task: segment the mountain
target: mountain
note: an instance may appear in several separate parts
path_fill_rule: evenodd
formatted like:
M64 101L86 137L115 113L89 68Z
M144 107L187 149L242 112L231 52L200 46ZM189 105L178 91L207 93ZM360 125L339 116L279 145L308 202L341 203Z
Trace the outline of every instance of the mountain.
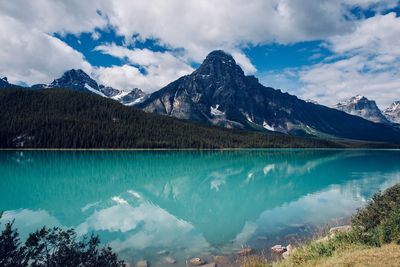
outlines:
M0 88L19 88L21 87L13 84L11 84L9 83L7 77L2 77L4 78L0 78Z
M130 91L124 91L108 86L100 85L86 73L80 69L72 69L65 72L60 78L56 79L50 84L41 84L33 85L32 88L38 89L51 88L65 88L72 89L77 91L86 92L91 92L99 95L117 100L126 105L132 105L139 98L143 97L144 93L139 89L136 88Z
M142 90L138 88L135 88L130 91L126 92L126 91L120 93L112 97L114 99L125 105L131 106L136 104L143 100L146 95Z
M274 131L296 135L300 135L343 138L376 141L400 142L400 132L392 127L387 125L373 123L363 119L334 109L304 101L292 95L264 86L253 76L246 76L232 57L223 51L218 50L210 53L198 69L189 75L182 77L150 95L143 101L135 106L147 112L162 114L193 121L212 124L230 128L237 128L261 131Z
M391 122L400 124L400 101L394 101L384 112L384 113L388 120L392 121Z
M370 100L363 96L357 95L347 100L340 102L332 107L345 112L349 114L361 117L372 122L389 124L390 123L387 118L383 115L381 111L376 104L376 101Z
M28 148L220 148L261 147L339 147L365 145L358 143L346 143L310 138L294 137L275 133L267 134L222 128L213 126L201 125L165 116L147 113L121 104L113 100L94 94L82 92L77 90L50 88L52 89L34 90L6 89L0 90L0 148L7 148L23 147Z
M4 88L11 87L11 86L8 82L7 77L4 77L0 79L0 88Z

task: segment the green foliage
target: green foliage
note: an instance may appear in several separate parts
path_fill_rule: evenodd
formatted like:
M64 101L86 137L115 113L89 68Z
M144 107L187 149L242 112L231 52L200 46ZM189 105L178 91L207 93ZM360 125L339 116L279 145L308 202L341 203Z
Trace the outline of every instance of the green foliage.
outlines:
M193 123L165 116L150 114L122 105L118 102L89 93L84 93L70 90L54 89L39 90L4 89L0 91L0 148L7 148L21 147L30 148L194 148L198 149L207 148L248 148L279 147L340 147L344 145L331 141L309 138L292 137L280 134L267 134L238 130L233 130L217 127Z
M113 253L110 247L105 247L99 248L100 242L98 236L85 237L79 241L74 230L63 230L57 227L50 229L45 227L30 234L25 243L21 244L19 240L19 235L17 230L13 228L13 222L5 223L5 227L0 236L0 266L19 267L27 266L38 267L47 266L51 267L78 266L104 266L115 267L125 266L124 261L118 261L117 255Z
M386 219L378 226L377 231L379 238L380 243L382 244L394 242L400 245L400 210L396 210L388 217L390 218Z
M363 208L358 210L352 218L352 225L363 228L367 232L375 228L380 224L387 220L392 216L393 212L396 212L400 210L400 183L391 187L384 192L383 193L379 192L374 195L371 201Z
M20 247L19 235L17 231L12 228L14 222L7 222L3 230L0 235L0 266L8 267L13 267L26 266L24 259L25 251L23 247Z

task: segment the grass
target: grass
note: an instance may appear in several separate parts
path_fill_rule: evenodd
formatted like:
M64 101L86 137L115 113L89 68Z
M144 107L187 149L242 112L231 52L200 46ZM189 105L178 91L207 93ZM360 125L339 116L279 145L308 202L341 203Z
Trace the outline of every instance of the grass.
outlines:
M277 262L266 262L265 257L257 256L248 257L242 261L241 267L293 267L302 266L306 267L321 266L377 266L381 267L390 266L400 266L400 183L382 192L376 193L369 203L363 208L358 210L352 218L352 230L349 232L336 234L323 239L316 239L295 249L291 254L288 259Z
M396 244L390 244L377 248L360 249L354 250L344 251L337 255L326 259L317 265L323 267L334 266L341 266L374 267L376 266L385 267L395 266L396 264L400 264L400 246Z

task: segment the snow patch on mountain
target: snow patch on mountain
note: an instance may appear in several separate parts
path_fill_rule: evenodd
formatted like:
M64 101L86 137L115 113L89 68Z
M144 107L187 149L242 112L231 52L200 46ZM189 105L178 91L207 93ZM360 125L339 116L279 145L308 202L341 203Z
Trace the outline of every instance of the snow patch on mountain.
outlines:
M84 88L88 90L93 93L97 94L103 97L108 97L105 95L101 92L97 90L89 85L85 83Z
M218 104L216 104L215 107L211 106L210 109L210 113L214 116L224 116L225 114L225 112L220 111L219 108L220 105Z
M265 128L267 130L271 131L275 131L275 128L274 127L269 125L265 120L263 123L263 128Z

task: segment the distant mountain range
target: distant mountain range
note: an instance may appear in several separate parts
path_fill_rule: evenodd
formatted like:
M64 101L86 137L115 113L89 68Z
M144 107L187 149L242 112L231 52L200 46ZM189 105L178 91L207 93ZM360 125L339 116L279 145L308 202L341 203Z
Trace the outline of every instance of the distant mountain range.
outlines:
M392 103L384 112L385 115L391 122L400 124L400 101L396 101Z
M357 95L347 100L340 102L332 107L345 112L349 114L358 116L371 121L378 123L390 124L391 123L398 123L400 120L400 102L396 102L391 105L384 113L378 108L375 101L370 100L363 96Z
M100 85L93 79L81 69L72 69L65 72L60 78L56 79L49 84L36 84L30 87L32 89L59 88L65 88L74 90L82 92L89 92L94 93L100 95L104 97L110 98L118 101L125 105L133 105L137 103L147 95L142 90L135 88L129 91L125 91L113 88L108 86ZM6 77L5 77L0 80L0 88L9 88L22 87L15 85L9 83Z
M294 96L269 87L264 86L253 76L246 76L241 68L236 63L232 56L219 49L210 53L198 69L191 74L182 77L148 96L137 87L129 91L124 91L99 84L82 70L69 70L49 84L35 84L30 89L66 88L81 92L90 92L148 112L175 117L181 119L229 128L241 129L262 132L274 132L292 135L325 138L337 138L396 143L400 143L400 130L391 124L400 122L400 102L395 102L382 114L375 102L361 96L356 96L346 101L341 102L332 108L321 105L312 100L304 101ZM9 83L7 78L1 78L0 83L0 88L14 87L23 88Z

